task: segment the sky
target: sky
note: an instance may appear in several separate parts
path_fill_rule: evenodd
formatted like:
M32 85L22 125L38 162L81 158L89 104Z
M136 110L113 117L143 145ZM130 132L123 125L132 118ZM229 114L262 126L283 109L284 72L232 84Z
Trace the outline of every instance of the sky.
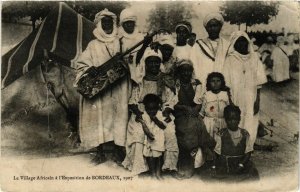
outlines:
M270 31L268 30L276 31L280 32L284 26L286 32L300 32L299 26L300 26L299 16L300 12L300 3L295 1L282 1L279 10L278 15L274 18L271 21L268 25L262 24L253 26L249 28L252 31L258 31L256 30L263 31L263 30ZM202 23L203 23L203 19L208 13L213 12L218 12L220 6L224 3L221 1L188 1L192 4L193 10L196 15L197 16L190 21L193 27L193 31L196 33L199 38L205 37L207 35ZM141 30L144 31L146 30L146 21L151 10L155 8L155 2L145 1L131 1L131 7L135 10L137 14L139 19L138 24ZM227 36L233 31L238 30L238 26L225 23L222 30L222 33ZM245 26L241 26L241 30L245 30Z

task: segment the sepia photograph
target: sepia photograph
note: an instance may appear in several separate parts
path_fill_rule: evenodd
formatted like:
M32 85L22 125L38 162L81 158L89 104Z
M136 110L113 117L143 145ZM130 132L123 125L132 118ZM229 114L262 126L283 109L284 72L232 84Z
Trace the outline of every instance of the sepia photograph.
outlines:
M1 0L1 119L0 192L38 191L42 192L105 191L136 192L181 191L233 192L237 191L286 192L299 190L299 118L300 2L296 1L147 1L91 1L5 1Z

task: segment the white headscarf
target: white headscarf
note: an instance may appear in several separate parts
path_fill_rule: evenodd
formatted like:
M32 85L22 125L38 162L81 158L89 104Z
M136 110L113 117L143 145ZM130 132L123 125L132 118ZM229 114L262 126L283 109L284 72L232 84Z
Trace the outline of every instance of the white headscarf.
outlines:
M216 13L211 13L207 15L206 16L203 21L204 28L205 26L206 28L207 23L213 19L215 19L223 24L224 23L224 19L222 15L220 13L214 12Z
M95 37L99 40L103 42L111 42L115 40L117 33L117 27L116 22L117 16L113 13L109 11L109 10L105 8L105 9L97 13L95 16L94 23L98 26L94 29L93 33ZM101 19L105 17L112 17L113 19L113 32L110 34L105 33L101 25Z
M127 38L132 39L136 38L136 34L138 33L137 26L137 17L134 11L130 8L127 8L123 10L120 15L120 24L119 33L119 37L123 37ZM129 34L125 32L123 27L122 24L127 21L134 21L135 23L135 28L132 34Z
M157 49L157 52L149 47L145 49L145 51L143 56L140 62L140 63L136 69L137 74L136 75L137 83L141 83L143 79L144 78L146 73L145 68L145 62L148 57L153 56L160 58L162 62L162 54L159 49L158 51ZM161 66L161 71L163 71L163 65L161 62L160 68Z
M175 47L175 44L174 39L172 35L167 33L161 33L157 35L156 34L156 39L154 41L159 43L161 45L165 45L165 44L169 45L173 47Z
M233 32L230 38L230 43L229 48L227 54L228 55L234 55L242 59L248 59L253 55L254 51L253 45L252 42L246 32L242 31L235 31L237 32ZM243 55L237 52L234 47L235 44L238 39L238 38L242 37L242 36L246 38L248 42L248 48L249 54L245 55Z
M183 22L178 23L175 28L175 30L176 32L179 27L183 27L187 29L190 34L192 31L192 27L190 23L191 22L185 21L181 21Z

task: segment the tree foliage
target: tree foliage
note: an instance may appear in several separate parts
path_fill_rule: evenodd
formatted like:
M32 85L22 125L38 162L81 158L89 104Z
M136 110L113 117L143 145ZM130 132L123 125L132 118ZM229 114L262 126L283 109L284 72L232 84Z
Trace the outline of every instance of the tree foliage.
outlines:
M257 24L268 24L271 18L277 15L278 14L279 2L271 1L226 1L220 8L220 10L223 16L225 21L229 21L231 25L232 24L236 24L238 25L242 24L246 24L246 26L251 26Z
M31 18L33 30L35 28L35 24L36 20L45 18L49 12L58 2L52 1L11 1L9 2L3 2L2 18L10 22L13 22L21 18L28 16ZM111 11L119 15L122 10L129 4L123 1L124 2L113 1L115 2L107 1L68 1L64 3L66 3L72 8L76 11L81 14L89 20L93 21L95 14L102 10L102 9L107 8Z
M163 28L171 31L174 32L176 24L180 21L185 21L189 20L194 16L191 5L188 4L184 2L177 2L173 1L171 2L160 2L156 4L155 8L151 11L147 20L149 24L148 28L153 30L157 30L161 28Z

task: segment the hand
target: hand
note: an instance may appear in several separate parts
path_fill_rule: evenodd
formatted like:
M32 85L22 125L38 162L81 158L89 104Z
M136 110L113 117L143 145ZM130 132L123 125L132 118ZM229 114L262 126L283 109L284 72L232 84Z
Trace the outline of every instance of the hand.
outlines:
M89 67L86 71L86 73L91 74L93 76L97 76L98 72L96 67L94 66Z
M170 116L170 114L172 111L172 109L168 108L166 108L162 113L162 115L166 118L163 120L167 123L171 122L172 120Z
M150 46L151 48L152 49L156 51L160 48L161 45L157 42L153 42L153 44L152 42Z
M140 115L136 115L135 121L138 122L139 122L143 121L142 114L138 114Z
M143 130L146 135L150 140L154 140L155 139L153 134L151 133L149 129L144 122L142 124Z
M152 41L152 37L151 35L150 37L148 33L144 38L144 43L143 44L144 46L148 46Z
M163 124L164 123L159 120L159 118L158 120L156 116L152 117L150 117L153 122L161 129L165 129L167 127Z
M257 99L254 104L254 115L255 115L259 112L260 108L260 103L258 99Z

